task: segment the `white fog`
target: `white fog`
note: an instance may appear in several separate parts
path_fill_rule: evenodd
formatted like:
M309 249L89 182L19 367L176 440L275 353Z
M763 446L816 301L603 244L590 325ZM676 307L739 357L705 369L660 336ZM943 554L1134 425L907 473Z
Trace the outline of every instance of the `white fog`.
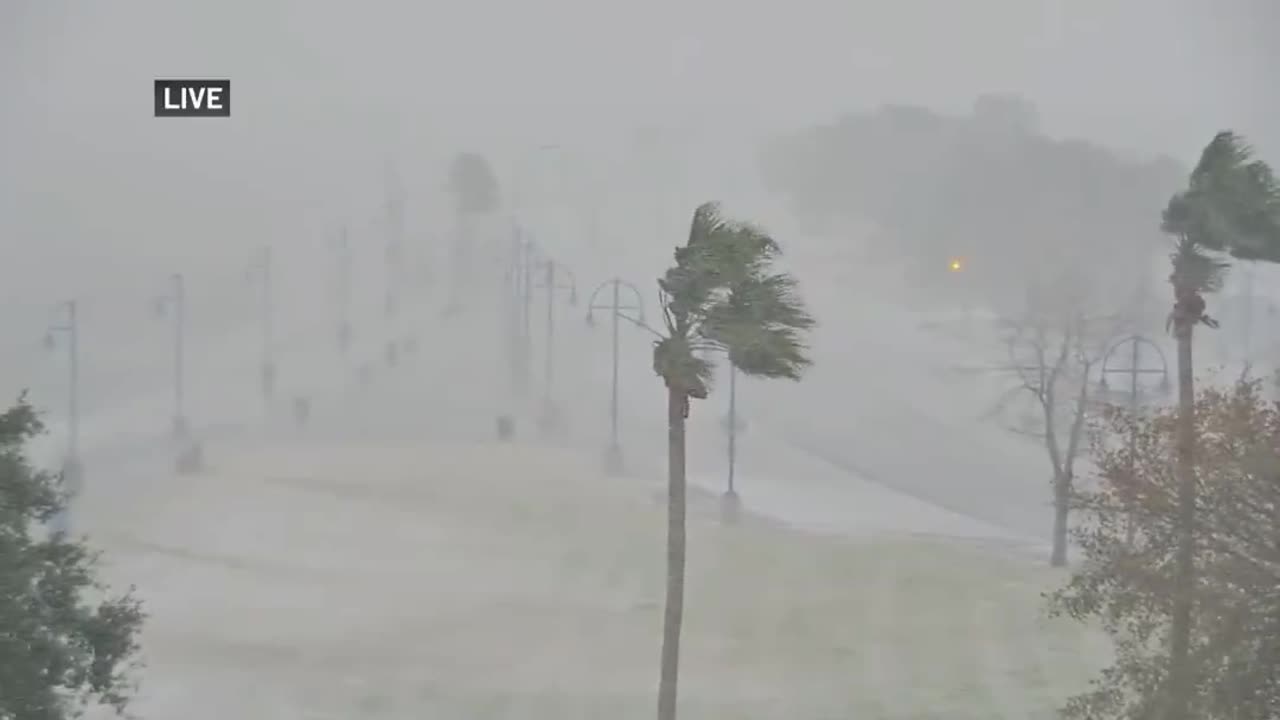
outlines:
M1138 700L1077 702L1128 647L1080 598L1115 547L1154 547L1172 506L1152 502L1136 537L1105 508L1122 459L1172 487L1192 455L1168 438L1179 412L1182 315L1170 282L1180 237L1166 213L1227 129L1260 161L1280 162L1280 104L1272 39L1280 14L1264 0L974 0L551 2L0 0L0 395L38 410L45 432L24 437L0 421L0 499L39 479L23 456L65 492L61 514L3 520L7 533L83 543L103 555L82 607L132 587L144 613L128 659L73 636L52 645L136 666L128 710L141 718L642 718L880 719L933 718L1268 718L1280 711L1280 692L1259 679L1250 715L1212 691L1253 671L1206 669L1181 697L1175 640L1168 705L1142 716L1141 682L1122 686ZM1208 308L1192 313L1196 417L1215 418L1214 395L1255 387L1259 409L1279 395L1280 241L1253 226L1245 240L1204 241L1226 270L1193 288ZM0 720L63 720L75 703L37 698L91 689L64 667L60 687L16 629L0 640ZM705 269L702 324L684 322L672 251L701 238L745 247L756 230L777 240L781 256ZM152 84L159 79L229 79L230 117L155 117ZM0 633L26 624L25 566L0 542ZM1248 454L1204 443L1195 455L1203 485ZM1217 601L1196 596L1192 648L1213 646ZM1169 542L1135 561L1190 583ZM1149 582L1124 599L1150 592L1177 636L1180 600ZM757 272L793 277L797 295L772 296ZM1251 218L1280 230L1280 189ZM1200 584L1238 587L1207 560L1195 565ZM111 716L95 686L89 716ZM1280 552L1257 561L1280 580Z

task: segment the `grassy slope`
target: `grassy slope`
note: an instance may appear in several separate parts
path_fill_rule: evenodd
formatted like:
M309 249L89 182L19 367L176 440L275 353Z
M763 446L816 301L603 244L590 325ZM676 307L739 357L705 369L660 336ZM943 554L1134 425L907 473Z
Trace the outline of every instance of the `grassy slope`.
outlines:
M598 477L593 458L529 447L305 451L250 457L175 492L163 514L100 533L122 572L135 578L157 613L148 637L148 718L209 702L230 713L229 696L240 695L246 720L275 705L310 708L308 717L639 718L652 715L660 635L664 510L651 488ZM1021 560L964 544L909 540L856 543L806 536L754 522L727 528L714 521L713 508L697 506L691 516L690 580L682 683L682 712L688 718L1036 718L1081 687L1102 653L1099 638L1077 627L1043 618L1038 594L1058 578Z

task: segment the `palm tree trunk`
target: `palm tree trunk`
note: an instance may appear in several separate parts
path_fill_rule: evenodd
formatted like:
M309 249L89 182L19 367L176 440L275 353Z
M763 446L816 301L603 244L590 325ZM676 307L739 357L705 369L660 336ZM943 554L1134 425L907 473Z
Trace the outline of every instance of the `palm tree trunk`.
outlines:
M1061 473L1056 473L1053 481L1054 515L1052 538L1052 546L1050 563L1052 567L1064 567L1067 563L1068 531L1068 519L1071 483L1069 477Z
M668 501L667 562L666 590L658 705L658 720L676 720L676 711L680 636L682 627L686 554L686 478L685 413L686 393L678 387L670 387L668 391L668 472L669 478Z
M1194 402L1194 382L1192 344L1193 326L1197 319L1186 316L1175 308L1175 334L1177 342L1177 366L1179 389L1179 409L1176 439L1177 507L1177 543L1175 561L1174 596L1169 640L1170 658L1169 682L1170 686L1170 709L1164 720L1190 720L1190 701L1193 689L1193 675L1189 657L1195 584L1194 572L1195 524L1197 493L1194 459L1195 437Z
M449 262L451 270L450 275L449 304L455 306L461 304L464 288L468 288L471 281L468 254L473 240L475 219L472 213L460 211L457 218L458 226L451 245Z

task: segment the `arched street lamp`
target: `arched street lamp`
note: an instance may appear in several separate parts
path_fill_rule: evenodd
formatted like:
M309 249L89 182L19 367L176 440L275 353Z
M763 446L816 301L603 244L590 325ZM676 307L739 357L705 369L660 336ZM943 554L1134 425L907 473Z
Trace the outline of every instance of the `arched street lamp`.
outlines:
M594 326L594 311L609 311L611 323L611 385L610 408L610 438L605 457L606 469L613 474L621 473L624 466L623 455L619 440L618 426L619 406L619 321L625 320L637 325L644 325L643 296L637 287L629 282L615 277L595 287L588 300L586 318L587 326ZM604 304L597 298L607 288L611 289L611 300ZM632 297L630 302L624 303L621 298L621 291L624 287Z

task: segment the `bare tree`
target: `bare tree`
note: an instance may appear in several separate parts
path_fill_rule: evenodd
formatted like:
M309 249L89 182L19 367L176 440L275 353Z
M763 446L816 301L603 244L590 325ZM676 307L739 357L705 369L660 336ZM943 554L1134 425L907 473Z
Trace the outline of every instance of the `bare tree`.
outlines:
M1074 294L1041 295L1033 297L1022 317L1004 319L1009 365L1005 369L1014 375L1016 383L1004 393L997 409L1020 396L1033 398L1038 412L1034 427L1011 427L1015 432L1034 435L1043 443L1051 468L1051 486L1054 515L1052 534L1051 566L1064 566L1067 561L1068 517L1076 473L1075 462L1086 450L1082 445L1086 421L1092 402L1090 376L1104 355L1108 339L1118 326L1115 316L1090 315Z

